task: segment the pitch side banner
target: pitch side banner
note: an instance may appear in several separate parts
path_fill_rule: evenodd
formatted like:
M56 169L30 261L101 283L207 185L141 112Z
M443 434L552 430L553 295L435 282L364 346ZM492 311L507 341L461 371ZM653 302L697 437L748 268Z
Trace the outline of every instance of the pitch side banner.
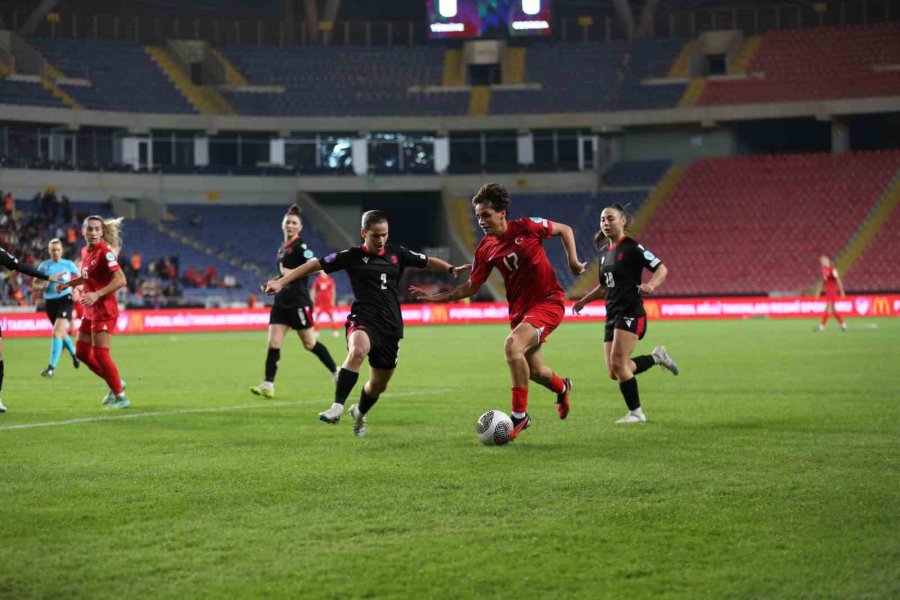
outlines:
M650 320L717 319L738 319L759 317L782 318L815 317L824 312L825 300L810 298L725 297L717 298L646 299L644 304ZM268 325L269 309L191 309L129 310L121 313L116 326L116 334L181 333L265 330ZM406 325L485 323L507 323L508 310L506 303L457 303L453 304L409 304L401 307ZM840 314L852 317L900 317L900 295L850 295L835 302ZM3 336L8 338L49 336L52 326L43 313L0 313ZM574 315L571 309L572 303L567 303L567 321L591 321L605 319L605 308L602 301L587 306L580 315ZM348 307L338 307L334 312L337 319L342 323L350 313Z

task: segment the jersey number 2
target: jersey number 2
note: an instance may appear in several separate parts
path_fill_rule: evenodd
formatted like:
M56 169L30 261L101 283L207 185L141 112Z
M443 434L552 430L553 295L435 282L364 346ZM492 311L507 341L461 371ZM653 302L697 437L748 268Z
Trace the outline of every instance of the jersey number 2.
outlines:
M387 288L386 283L387 285L387 275L386 273L382 273L380 274L381 284L380 289L382 290L386 290Z
M503 263L506 267L509 272L515 271L518 267L518 255L514 252L503 258Z

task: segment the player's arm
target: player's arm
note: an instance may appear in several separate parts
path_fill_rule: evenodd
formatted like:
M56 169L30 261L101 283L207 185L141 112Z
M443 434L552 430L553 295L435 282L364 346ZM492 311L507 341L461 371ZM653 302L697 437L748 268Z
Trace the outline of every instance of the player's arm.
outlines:
M567 256L569 268L574 275L579 275L583 273L586 267L586 263L579 262L573 229L568 225L556 222L552 222L550 235L560 237Z
M573 306L573 312L576 314L580 313L586 305L594 300L605 297L606 295L606 290L600 283L587 294L576 302Z
M62 282L57 284L58 291L62 291L69 288L73 288L84 284L85 280L83 277L77 277L67 282Z
M317 288L314 284L310 290L310 299L315 306L317 295Z
M663 283L667 275L667 268L664 264L660 264L648 282L641 284L637 286L639 294L644 295L650 295L658 287Z
M322 270L322 262L318 259L308 261L296 268L288 271L280 278L276 280L269 280L265 285L264 292L268 295L274 295L280 292L287 285L297 280Z
M471 264L467 264L457 267L452 265L441 259L435 257L429 256L425 267L428 270L438 272L445 272L450 274L455 278L459 275L471 269Z
M98 290L93 292L85 292L82 296L80 303L86 306L90 306L96 303L101 298L113 293L127 284L124 273L120 268L112 272L112 279L109 284Z
M41 280L49 280L54 281L59 278L60 274L54 279L31 266L20 262L5 251L0 251L0 265L7 268Z
M415 299L430 302L451 302L470 297L476 294L481 287L481 283L477 283L469 279L463 284L449 291L431 295L425 290L415 286L410 286L409 292Z

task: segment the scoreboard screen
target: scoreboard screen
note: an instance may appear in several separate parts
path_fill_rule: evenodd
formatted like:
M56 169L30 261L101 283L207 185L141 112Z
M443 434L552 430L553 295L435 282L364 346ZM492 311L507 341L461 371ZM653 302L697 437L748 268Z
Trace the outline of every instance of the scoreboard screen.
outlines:
M552 16L551 5L553 0L426 0L426 6L430 39L462 39L528 36L548 36L551 32Z

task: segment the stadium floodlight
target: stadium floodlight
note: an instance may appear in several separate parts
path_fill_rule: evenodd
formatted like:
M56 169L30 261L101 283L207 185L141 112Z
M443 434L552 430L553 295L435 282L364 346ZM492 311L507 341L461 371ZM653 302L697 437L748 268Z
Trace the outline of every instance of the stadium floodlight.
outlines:
M452 18L456 16L458 11L458 5L457 0L439 0L439 12L442 17L447 18Z

